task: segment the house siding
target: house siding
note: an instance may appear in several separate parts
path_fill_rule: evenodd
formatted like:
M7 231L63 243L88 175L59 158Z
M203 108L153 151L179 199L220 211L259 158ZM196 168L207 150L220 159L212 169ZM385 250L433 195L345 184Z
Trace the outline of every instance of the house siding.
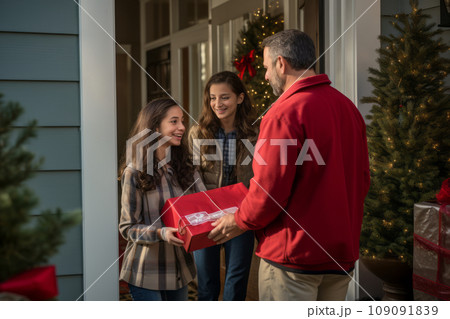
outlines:
M12 1L0 0L0 90L6 101L15 101L21 104L25 112L16 124L16 130L20 130L27 123L34 118L38 121L37 136L29 144L29 148L38 157L43 157L45 162L27 184L40 199L39 205L31 213L38 218L42 211L59 207L65 211L82 208L81 186L80 104L79 19L78 7L74 1L47 0L18 0ZM76 300L83 292L82 226L78 225L65 232L65 244L59 248L59 253L51 258L50 263L56 265L59 293L58 300Z

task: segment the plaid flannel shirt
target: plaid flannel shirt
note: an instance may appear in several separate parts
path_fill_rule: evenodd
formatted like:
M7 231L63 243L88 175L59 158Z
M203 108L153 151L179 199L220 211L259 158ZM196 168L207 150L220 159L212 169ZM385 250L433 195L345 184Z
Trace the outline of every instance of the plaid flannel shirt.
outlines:
M155 190L144 192L137 188L137 171L128 166L124 171L122 178L121 214L119 228L120 233L128 242L124 256L120 275L120 279L136 286L154 290L173 290L182 288L195 278L196 272L195 264L191 253L186 253L183 247L178 247L158 239L157 234L157 228L165 227L160 218L161 210L166 200L173 197L181 196L184 190L170 182L173 172L170 167L165 173L161 168L158 172L162 174L161 183ZM194 172L194 180L198 181L185 194L189 194L206 190L198 172Z
M223 128L219 128L216 134L216 139L219 140L219 145L221 146L223 158L223 173L222 186L226 186L237 183L237 177L235 172L236 152L236 139L237 135L235 130L226 134Z

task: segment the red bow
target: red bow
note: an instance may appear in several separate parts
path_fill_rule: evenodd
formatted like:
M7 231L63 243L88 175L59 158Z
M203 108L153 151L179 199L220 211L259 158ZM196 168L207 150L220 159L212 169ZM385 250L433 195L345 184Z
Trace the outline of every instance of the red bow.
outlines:
M44 267L40 267L29 270L11 278L4 282L0 283L0 291L4 291L18 294L26 297L31 300L47 300L57 296L58 294L55 267L53 266L48 266Z
M450 205L450 178L447 178L442 184L441 190L440 191L436 196L437 199L440 204L446 205Z
M254 57L255 50L253 49L247 54L242 57L240 61L234 61L235 68L240 72L239 76L242 81L244 74L244 73L247 68L249 73L250 77L254 77L256 75L256 71L252 65L251 64L255 59L255 55Z

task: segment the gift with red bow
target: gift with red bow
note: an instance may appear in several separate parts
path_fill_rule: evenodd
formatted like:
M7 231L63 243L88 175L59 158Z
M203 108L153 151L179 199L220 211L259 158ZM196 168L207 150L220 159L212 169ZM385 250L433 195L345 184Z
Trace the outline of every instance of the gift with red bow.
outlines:
M413 278L414 300L450 300L450 179L446 179L443 183L440 192L436 196L437 202L423 202L414 205L414 245L413 268Z

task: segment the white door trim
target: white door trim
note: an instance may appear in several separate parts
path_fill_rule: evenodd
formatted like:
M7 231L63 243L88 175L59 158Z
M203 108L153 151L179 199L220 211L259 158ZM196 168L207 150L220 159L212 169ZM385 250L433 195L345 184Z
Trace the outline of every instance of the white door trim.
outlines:
M79 9L80 79L82 172L83 250L83 262L84 300L119 300L118 263L118 217L117 198L116 103L115 62L115 43L106 32L114 37L114 0L100 0L94 1L80 0L80 4L102 27L101 29L83 10Z
M376 38L380 35L381 29L381 1L376 2L363 16L362 13L374 3L374 0L340 0L338 1L325 1L325 48L327 49L356 19L360 18L347 32L343 37L334 44L326 54L326 71L334 87L351 99L359 109L363 116L367 113L367 107L358 102L362 96L367 96L371 90L371 86L368 80L368 67L376 67L376 61L377 55L376 50L379 46L379 42ZM360 290L357 284L353 280L349 286L346 300L358 300ZM359 282L359 266L357 261L355 266L354 277L357 282Z

